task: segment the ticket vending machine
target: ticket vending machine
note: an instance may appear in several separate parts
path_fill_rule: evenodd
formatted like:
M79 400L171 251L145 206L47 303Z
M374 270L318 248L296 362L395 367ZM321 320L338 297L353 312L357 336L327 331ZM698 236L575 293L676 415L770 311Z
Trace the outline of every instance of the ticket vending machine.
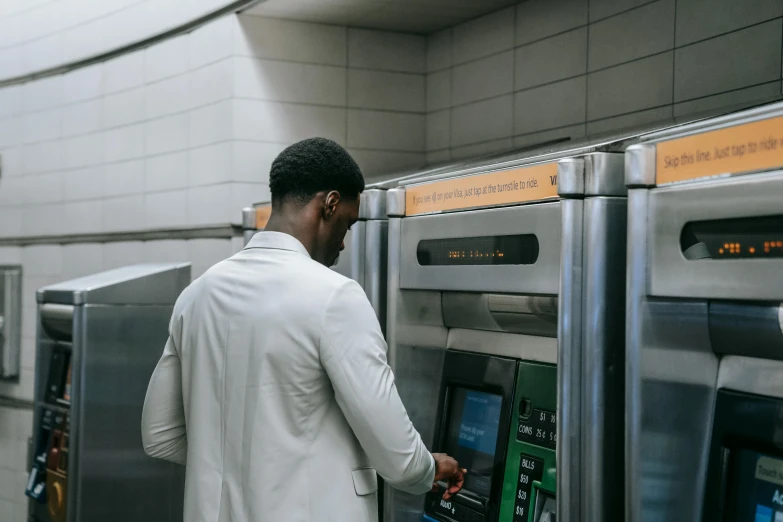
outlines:
M30 521L35 522L90 522L101 520L116 522L177 522L182 520L182 500L184 493L184 468L145 456L140 433L141 413L148 383L168 336L168 325L176 298L190 282L190 264L148 264L129 266L38 289L37 361L34 404L33 451L26 493L30 499Z
M562 520L618 520L622 513L622 419L626 205L623 169L624 139L517 156L406 183L388 192L389 253L387 341L399 393L413 422L430 450L452 453L469 471L463 491L447 502L436 492L420 498L386 488L385 522L496 522L530 522Z
M626 521L668 521L776 522L783 519L783 271L783 105L775 104L648 136L626 151L626 176L629 189L627 331L627 358Z

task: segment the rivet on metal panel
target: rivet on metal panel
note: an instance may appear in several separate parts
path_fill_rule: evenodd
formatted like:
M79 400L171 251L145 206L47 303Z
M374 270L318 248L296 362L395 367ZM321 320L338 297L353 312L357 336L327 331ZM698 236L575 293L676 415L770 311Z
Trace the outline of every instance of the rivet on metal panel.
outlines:
M583 196L585 188L585 163L583 159L579 158L566 158L558 161L558 194L562 197L566 197Z
M649 187L655 185L655 168L656 150L654 145L646 144L637 144L627 148L625 154L625 183L627 187Z
M405 215L405 189L400 187L394 188L387 191L387 216L392 217L400 217Z

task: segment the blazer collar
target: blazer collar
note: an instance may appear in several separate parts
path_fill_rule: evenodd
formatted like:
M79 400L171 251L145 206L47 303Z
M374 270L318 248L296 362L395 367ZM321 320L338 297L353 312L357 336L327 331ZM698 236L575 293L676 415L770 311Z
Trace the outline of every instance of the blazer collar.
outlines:
M265 231L260 231L254 235L244 249L250 249L257 248L266 249L285 250L297 252L309 258L311 257L309 253L303 245L295 238L291 235L279 232Z

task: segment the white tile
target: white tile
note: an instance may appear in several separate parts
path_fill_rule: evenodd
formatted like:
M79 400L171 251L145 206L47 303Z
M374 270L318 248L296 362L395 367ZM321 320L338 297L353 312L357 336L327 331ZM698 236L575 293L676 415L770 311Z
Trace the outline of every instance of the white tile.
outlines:
M772 21L675 50L674 93L674 101L679 102L769 82L780 79L781 59L781 40L783 33L783 27L780 18Z
M586 76L582 76L516 93L514 102L515 121L514 130L515 134L524 134L584 123L586 119Z
M102 144L104 133L94 133L66 139L62 141L62 167L66 169L99 164L102 162L103 158Z
M579 75L584 75L587 71L587 49L588 33L587 28L582 28L517 48L515 52L515 81L514 88L518 90L561 80Z
M231 241L226 239L194 239L187 242L187 246L188 256L194 266L208 268L232 256L233 252Z
M62 84L62 76L52 76L25 83L22 87L22 107L25 112L29 112L47 109L61 106L63 93Z
M648 0L589 0L589 8L590 22L598 20L624 12L638 7L648 2Z
M103 202L102 231L109 232L136 230L143 228L145 221L144 215L145 209L144 194L133 195L106 199Z
M451 106L451 86L452 70L448 69L432 73L427 75L426 92L427 101L426 108L428 112L447 108Z
M149 47L144 50L145 81L148 83L157 81L168 77L180 75L189 70L189 64L188 35L181 35L166 39Z
M62 247L59 245L34 245L25 247L22 249L22 261L25 277L48 276L61 276L63 259L62 256Z
M10 177L19 176L23 174L22 161L22 146L16 146L14 147L0 149L0 177Z
M188 73L188 104L190 108L197 108L231 98L232 94L232 80L235 73L234 68L234 59L229 58L197 69Z
M23 230L22 225L23 213L21 207L0 207L0 236L10 237L21 236ZM2 249L0 249L0 263L3 263L2 258Z
M196 147L232 139L233 103L230 99L221 102L196 109L190 112L190 125L189 146ZM258 122L262 125L266 122Z
M589 62L590 70L597 70L669 50L674 47L674 34L668 28L673 27L675 19L675 0L661 0L591 25L589 37Z
M421 115L350 109L348 115L348 147L381 150L387 150L407 152L423 152L425 148L425 116Z
M23 140L23 133L25 117L23 116L19 116L15 117L10 117L0 121L0 146L5 147L21 144Z
M492 154L498 154L512 149L513 145L511 137L502 139L489 141L478 144L459 147L451 149L451 157L456 160L458 159L475 158Z
M63 185L63 200L68 201L102 198L104 191L104 169L103 165L97 165L95 166L85 167L67 171L62 173Z
M143 159L122 162L105 164L103 167L104 171L104 197L111 197L142 193L144 189L145 174L144 169L145 164Z
M188 186L189 174L188 150L178 152L155 156L146 158L145 170L145 191L150 192L184 188Z
M696 115L707 112L730 110L738 110L742 108L757 105L761 103L779 99L781 95L781 82L772 82L767 84L724 93L674 105L674 116L682 121L687 120L689 115Z
M0 48L14 47L19 45L26 39L23 36L22 25L19 21L19 17L18 15L14 17L0 18Z
M103 244L103 254L104 270L108 270L125 266L142 263L145 261L144 254L144 243L140 241L129 241L125 242L112 242Z
M186 111L189 107L189 102L190 80L186 74L165 79L145 86L145 115L147 119L152 119L180 112Z
M0 207L9 207L23 205L25 200L25 192L27 185L23 177L14 177L3 180L0 186Z
M514 45L514 7L506 9L489 14L454 27L453 48L453 63L458 64L511 49Z
M103 124L104 128L112 128L139 122L144 120L145 92L144 87L132 89L113 94L107 95L103 100Z
M366 70L349 70L348 106L353 108L378 109L396 111L425 112L425 75Z
M103 135L104 140L103 147L104 161L109 162L113 162L140 157L144 155L144 145L145 141L144 130L144 124L136 124L130 126L122 127L106 131Z
M81 68L75 69L63 75L63 103L68 104L80 101L88 100L100 97L103 93L103 64L101 63Z
M235 100L233 119L234 138L279 143L289 143L316 136L324 137L342 144L345 140L345 110L340 108L323 107L260 101L242 100Z
M235 38L235 52L240 55L289 61L333 65L346 65L347 30L342 27L240 15Z
M234 93L236 97L261 100L344 106L346 99L346 68L338 67L265 60L251 58L239 57L234 60Z
M145 154L150 155L159 154L183 150L188 148L189 140L189 113L182 113L153 120L147 121L145 125Z
M134 52L121 55L104 63L103 70L103 85L104 93L111 93L136 87L140 87L144 82L144 50Z
M427 38L426 49L427 47L427 72L433 72L448 68L452 65L452 29L446 29L430 35Z
M58 66L63 64L63 35L59 32L43 38L27 42L21 46L24 72L28 74Z
M63 175L59 172L54 172L50 173L40 174L22 177L24 190L21 201L24 204L32 204L51 203L58 202L63 200Z
M734 0L679 0L677 6L676 45L680 46L722 34L783 15L783 3L779 0L756 0L752 2L738 2Z
M512 133L513 119L513 98L510 94L500 97L452 109L451 115L452 123L451 146L455 147L510 137Z
M512 93L514 85L514 51L508 51L454 67L452 74L451 87L452 87L451 100L453 105L461 105L479 100L492 98L497 96Z
M80 244L75 244L63 245L62 249L63 265L63 278L70 279L101 272L103 271L103 249L101 244L97 243L84 243Z
M519 45L542 39L587 24L588 10L588 0L528 0L517 5L516 22L516 43Z
M102 114L103 102L100 98L87 101L74 103L62 108L62 135L65 137L96 132L102 128Z
M48 110L25 114L22 121L23 125L22 129L24 143L32 143L56 139L61 136L61 128L62 114L60 109L52 109Z
M189 186L195 186L222 183L231 181L232 171L232 142L223 142L216 144L190 150L189 155L190 174L189 181Z
M264 183L268 183L272 163L285 147L283 144L252 142L244 141L236 141L232 143L232 180L237 181Z
M672 105L648 110L587 123L587 133L591 136L607 133L614 133L620 130L627 129L627 130L638 129L646 124L659 123L666 125L673 123L673 110Z
M59 141L49 141L30 145L26 145L22 147L23 163L23 170L25 174L35 173L53 170L62 167L61 156L61 148L63 143Z
M427 57L426 50L426 40L423 36L373 30L356 29L350 28L348 32L348 66L378 70L425 73Z
M426 119L427 132L426 137L426 150L431 151L448 148L450 144L450 110L443 110L427 114Z
M21 113L23 109L22 100L22 85L12 85L0 88L0 118L3 118L9 115Z
M250 206L254 203L271 201L270 191L267 183L235 183L230 183L231 191L231 198L229 202L229 222L236 225L241 224L241 213L235 210L240 209Z
M366 181L373 177L396 173L413 168L422 167L426 161L425 154L420 152L402 152L348 149L349 152L360 167Z
M22 207L22 219L23 235L58 235L64 233L63 212L63 203L49 203L38 205L30 205Z
M197 29L187 35L189 52L188 57L190 69L194 69L230 56L232 51L233 34L236 23L236 17L232 15L227 15L216 19Z
M22 251L21 247L9 246L0 247L0 264L21 264L22 256Z
M192 226L223 224L229 223L235 218L234 214L239 215L239 211L242 207L232 207L232 192L230 182L224 184L187 188L188 210L188 224Z
M11 78L25 75L27 71L25 69L23 59L22 46L16 46L4 49L0 49L0 69L4 74L4 78Z
M187 192L184 190L167 191L145 194L145 207L146 227L153 229L186 227L188 223L187 206Z
M187 245L187 241L183 240L157 240L155 241L147 241L143 243L143 256L144 262L153 263L176 262L186 262L190 261L188 256Z

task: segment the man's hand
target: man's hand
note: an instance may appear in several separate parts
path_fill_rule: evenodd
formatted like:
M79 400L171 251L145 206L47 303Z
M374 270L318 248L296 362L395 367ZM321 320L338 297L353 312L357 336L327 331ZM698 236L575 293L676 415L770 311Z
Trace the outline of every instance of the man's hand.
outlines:
M458 462L453 458L445 454L439 453L433 453L432 455L435 461L436 469L433 487L433 491L437 491L439 488L438 482L446 482L446 487L442 498L447 500L462 489L464 482L464 478L467 470L459 467Z

